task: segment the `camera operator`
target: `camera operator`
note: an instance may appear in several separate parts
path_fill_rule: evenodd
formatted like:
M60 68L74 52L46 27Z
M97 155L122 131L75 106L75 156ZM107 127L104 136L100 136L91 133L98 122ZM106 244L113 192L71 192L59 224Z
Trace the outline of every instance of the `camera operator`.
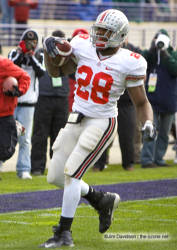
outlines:
M141 163L143 168L148 168L160 166L167 166L167 165L163 158L166 152L168 145L168 137L172 124L174 117L174 115L177 110L177 52L170 45L170 39L168 34L166 30L162 29L155 35L152 41L150 49L143 51L143 55L146 59L148 64L147 74L147 78L145 84L146 89L148 98L153 108L154 123L158 131L157 137L155 141L148 142L146 141L143 142L143 146L141 154Z

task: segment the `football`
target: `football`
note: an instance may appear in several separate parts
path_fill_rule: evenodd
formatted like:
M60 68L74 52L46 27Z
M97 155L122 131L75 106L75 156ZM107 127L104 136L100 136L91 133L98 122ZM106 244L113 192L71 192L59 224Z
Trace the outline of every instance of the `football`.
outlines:
M17 79L11 76L10 76L6 78L5 79L3 82L2 89L3 87L3 92L12 91L13 91L13 86L18 86L18 82Z
M59 50L61 55L65 57L65 56L69 56L72 52L72 48L70 44L67 40L62 40L61 43L56 43L56 45Z
M51 58L51 61L56 65L61 66L67 63L72 53L72 48L70 44L67 40L62 40L62 43L56 43L56 47L58 48L59 52L59 53L55 58Z

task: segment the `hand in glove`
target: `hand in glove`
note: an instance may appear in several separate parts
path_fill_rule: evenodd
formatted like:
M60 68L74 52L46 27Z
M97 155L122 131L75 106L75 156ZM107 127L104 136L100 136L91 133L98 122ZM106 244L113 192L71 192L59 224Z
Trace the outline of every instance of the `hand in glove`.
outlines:
M25 54L32 55L33 55L37 45L37 42L35 41L26 41L22 40L22 42L21 40L18 46L18 50Z
M49 55L50 56L54 58L58 55L65 57L69 56L71 54L72 50L71 45L68 51L64 51L58 48L66 45L63 45L68 42L64 39L66 38L55 37L51 36L52 37L48 37L44 39L43 44L44 49L46 50ZM62 46L57 46L56 44L60 44Z
M28 52L28 49L26 48L26 44L24 40L22 40L22 42L21 40L18 46L18 47L21 51L21 52L25 53L24 54Z
M143 139L146 141L151 141L155 139L156 137L156 130L152 122L153 121L147 120L144 125L142 129Z
M9 90L3 93L7 96L14 97L18 97L22 95L23 94L19 91L18 86L13 86L13 90Z

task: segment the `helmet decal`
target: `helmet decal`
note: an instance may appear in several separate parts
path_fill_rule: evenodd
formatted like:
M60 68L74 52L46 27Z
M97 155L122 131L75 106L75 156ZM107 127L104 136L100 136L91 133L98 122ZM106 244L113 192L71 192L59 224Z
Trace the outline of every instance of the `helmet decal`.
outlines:
M109 10L105 11L104 11L100 17L99 23L101 23L105 20L104 19L109 12Z

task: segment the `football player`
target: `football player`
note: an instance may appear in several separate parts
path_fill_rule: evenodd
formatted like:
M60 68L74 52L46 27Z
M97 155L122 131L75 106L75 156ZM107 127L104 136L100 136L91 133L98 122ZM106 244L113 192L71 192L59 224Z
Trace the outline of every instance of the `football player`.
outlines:
M143 57L126 49L121 48L121 45L127 36L129 29L129 23L126 17L120 10L110 9L101 13L97 18L95 23L92 27L90 36L86 34L81 34L73 38L71 42L72 50L72 54L66 63L56 63L56 59L61 53L56 44L60 41L53 37L49 37L44 40L45 62L50 75L57 76L67 75L76 72L76 87L74 101L72 109L73 111L69 116L67 125L60 132L53 146L53 157L50 164L47 177L48 182L64 188L61 217L58 226L54 227L54 236L39 246L46 248L59 247L63 245L72 246L74 245L70 229L76 209L82 195L97 211L99 215L99 232L104 233L109 229L114 211L118 206L120 199L119 194L115 193L108 193L100 192L95 190L82 180L82 177L89 168L96 162L103 152L113 140L117 130L117 101L127 88L130 95L134 103L140 119L143 125L143 129L146 139L153 139L155 132L153 125L153 116L151 106L146 96L144 88L144 82L147 64Z

